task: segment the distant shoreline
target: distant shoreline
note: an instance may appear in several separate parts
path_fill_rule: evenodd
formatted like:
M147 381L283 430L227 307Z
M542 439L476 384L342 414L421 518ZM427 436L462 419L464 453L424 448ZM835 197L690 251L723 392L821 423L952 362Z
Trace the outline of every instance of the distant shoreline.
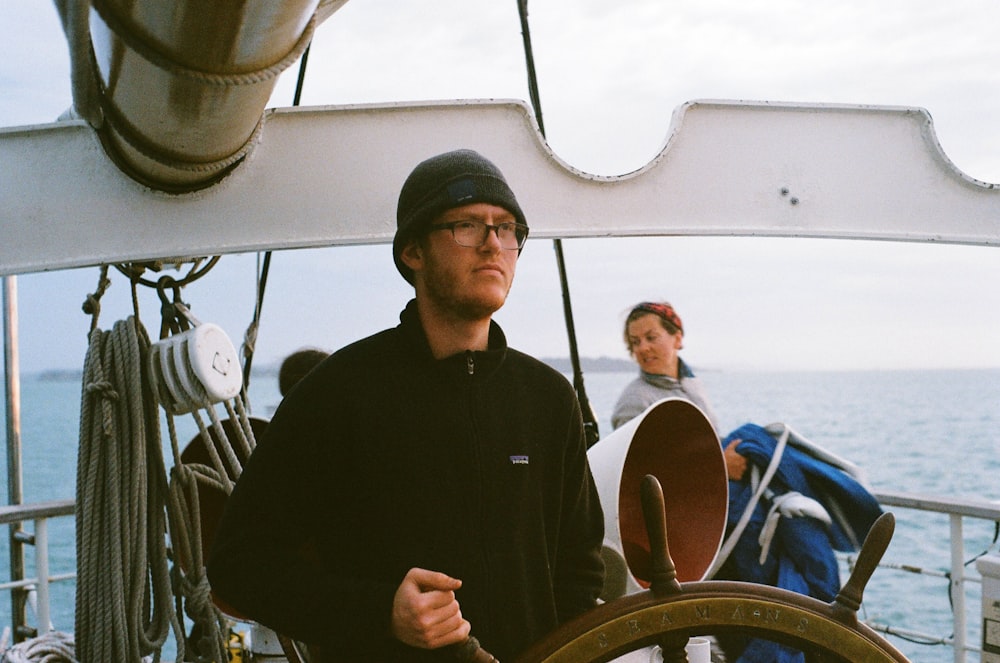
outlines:
M597 373L630 371L635 370L635 363L630 360L607 357L581 358L581 366L583 371ZM35 380L51 382L72 380L77 381L82 380L82 369L49 369L41 371L23 373L23 377ZM559 371L565 373L572 372L572 364L570 358L550 358L540 357L541 361ZM276 376L279 370L280 363L255 366L252 370L254 376Z
M1000 367L991 366L975 367L945 367L874 369L844 369L840 370L817 368L785 369L769 369L738 367L724 369L697 365L692 367L696 374L717 373L803 373L879 372L932 371L965 371L998 370ZM603 356L601 357L584 357L580 359L582 371L586 373L608 373L637 372L637 365L631 360ZM43 382L80 381L82 377L82 369L50 369L46 370L21 373L23 379ZM566 357L539 357L540 361L565 374L573 373L571 360ZM272 377L277 375L280 363L253 366L253 377Z

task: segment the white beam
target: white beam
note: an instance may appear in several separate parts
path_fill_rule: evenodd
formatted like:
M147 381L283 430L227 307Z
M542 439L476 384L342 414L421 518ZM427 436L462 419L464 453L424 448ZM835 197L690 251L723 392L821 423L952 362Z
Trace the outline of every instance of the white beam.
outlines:
M664 150L642 170L618 177L596 177L576 171L551 154L522 102L463 102L435 104L300 108L268 111L258 145L236 171L214 187L193 194L173 195L150 190L119 172L104 154L97 136L82 121L0 130L0 275L116 262L299 247L390 241L394 229L396 196L405 177L418 160L460 146L477 149L499 165L516 191L535 237L625 235L750 235L863 238L1000 245L1000 191L959 172L940 150L928 113L914 108L700 101L678 108Z

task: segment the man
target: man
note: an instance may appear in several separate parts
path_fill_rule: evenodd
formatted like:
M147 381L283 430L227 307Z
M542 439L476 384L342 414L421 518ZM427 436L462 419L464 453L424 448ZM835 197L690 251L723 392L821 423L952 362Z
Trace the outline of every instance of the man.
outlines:
M522 210L499 169L476 152L459 149L421 162L405 181L399 198L393 252L398 271L415 287L415 298L400 315L400 325L348 346L324 361L282 402L232 495L207 569L215 594L251 617L285 635L322 646L325 661L449 661L471 634L503 662L511 659L558 624L594 606L603 584L603 518L586 457L582 419L574 391L560 373L507 346L503 332L490 316L505 303L528 229Z

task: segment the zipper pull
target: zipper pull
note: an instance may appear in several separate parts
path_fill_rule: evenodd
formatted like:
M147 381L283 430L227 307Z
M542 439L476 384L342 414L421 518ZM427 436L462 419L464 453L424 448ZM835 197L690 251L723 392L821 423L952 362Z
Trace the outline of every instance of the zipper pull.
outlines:
M469 375L474 375L475 370L474 357L472 350L467 350L466 357L467 371Z

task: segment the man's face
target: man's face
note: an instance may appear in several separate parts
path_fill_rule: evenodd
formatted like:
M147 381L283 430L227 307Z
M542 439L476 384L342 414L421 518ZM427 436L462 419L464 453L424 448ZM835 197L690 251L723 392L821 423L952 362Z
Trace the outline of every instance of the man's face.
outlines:
M495 231L488 232L485 243L478 247L460 246L449 229L437 229L431 231L423 240L412 244L404 253L403 258L414 271L418 297L423 297L427 303L446 313L468 320L477 320L488 317L503 305L512 284L519 250L502 248ZM435 225L467 220L477 221L493 226L517 221L505 208L486 203L475 203L446 211L430 225Z

